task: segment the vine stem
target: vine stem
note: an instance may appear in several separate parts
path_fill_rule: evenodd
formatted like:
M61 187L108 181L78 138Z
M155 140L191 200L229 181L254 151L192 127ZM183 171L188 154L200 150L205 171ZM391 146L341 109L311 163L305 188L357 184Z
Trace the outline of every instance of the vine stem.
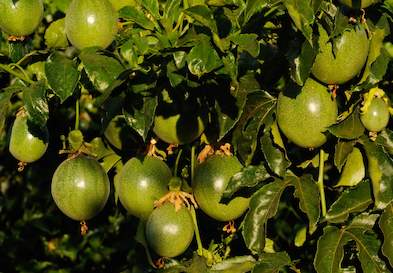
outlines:
M319 157L319 167L318 186L320 194L321 202L322 216L325 217L326 215L326 200L325 195L323 177L324 179L324 158L325 154L323 150L321 149L320 148Z
M174 176L177 176L178 174L178 167L180 162L181 156L183 152L183 148L182 150L181 148L177 155L175 163L174 172Z
M80 108L79 99L76 100L75 109L75 130L79 130L79 122Z
M193 181L194 177L195 169L196 166L195 165L196 158L195 153L196 148L194 144L191 149L191 185L193 185Z
M201 256L203 255L203 247L199 231L195 209L192 205L191 208L191 214L194 224L195 238L196 236L197 245L198 249L197 250L198 255Z
M0 64L0 69L1 69L14 76L30 84L34 84L35 82L24 75L15 71L7 65Z

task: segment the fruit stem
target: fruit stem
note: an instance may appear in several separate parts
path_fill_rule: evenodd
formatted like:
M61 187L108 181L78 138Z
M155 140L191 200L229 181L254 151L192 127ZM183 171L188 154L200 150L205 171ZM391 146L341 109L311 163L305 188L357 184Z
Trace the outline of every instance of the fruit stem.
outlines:
M325 158L324 152L321 148L320 150L319 157L319 167L318 186L320 194L321 202L322 216L325 217L326 215L326 200L325 195L323 177L324 179L324 156Z
M175 163L174 172L174 176L177 176L178 172L178 168L180 161L183 150L184 149L180 149L180 150L177 155L177 157Z
M194 226L194 230L196 238L198 248L197 251L198 255L201 256L203 255L203 247L199 231L195 209L192 205L191 208L191 215L193 220Z
M10 74L30 84L34 84L35 82L21 73L19 73L15 71L7 65L0 64L0 69L1 69Z
M79 99L76 100L75 109L75 130L79 130L79 118L80 112L79 114L80 110Z
M195 170L195 164L196 158L195 153L196 147L194 144L191 149L191 185L193 185L193 182Z

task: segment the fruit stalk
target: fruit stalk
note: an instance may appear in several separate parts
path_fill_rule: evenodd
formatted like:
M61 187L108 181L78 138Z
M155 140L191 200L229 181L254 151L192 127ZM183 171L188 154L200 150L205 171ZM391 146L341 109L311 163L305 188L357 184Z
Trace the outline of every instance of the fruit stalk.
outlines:
M79 120L80 110L79 99L76 100L75 111L75 130L79 130Z
M190 212L193 220L194 226L194 231L197 243L197 252L199 256L202 256L203 254L203 247L199 231L195 209L193 206L190 206L191 208Z
M326 201L324 187L323 179L324 175L324 152L321 148L319 154L319 167L318 186L320 194L321 202L322 216L325 217L326 215Z

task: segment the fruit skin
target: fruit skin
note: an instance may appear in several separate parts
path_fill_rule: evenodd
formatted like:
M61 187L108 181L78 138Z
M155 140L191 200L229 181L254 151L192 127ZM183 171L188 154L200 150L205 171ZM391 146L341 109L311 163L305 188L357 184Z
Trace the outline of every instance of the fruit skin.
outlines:
M345 5L351 8L357 9L361 9L366 8L378 2L378 0L363 0L359 1L353 0L339 0L340 3ZM360 3L360 7L359 5Z
M137 4L135 0L109 0L111 3L114 9L117 11L126 6L130 6L134 7Z
M45 37L45 43L47 47L52 48L64 48L68 46L68 41L65 32L65 19L63 18L52 22L47 29L46 28L44 39Z
M5 32L10 35L21 36L25 36L33 33L40 23L43 17L44 9L42 0L19 0L14 5L13 0L0 0L0 28Z
M327 88L319 83L309 78L298 95L288 96L288 94L280 93L277 104L277 120L280 128L286 137L297 145L304 148L315 148L324 144L327 140L326 134L322 133L327 130L325 129L336 122L338 109L336 102L331 96Z
M36 161L42 157L45 153L47 149L48 145L49 134L46 127L41 128L37 128L32 126L28 123L28 119L26 114L18 114L16 118L12 127L10 141L9 150L12 155L18 160L22 162L30 163Z
M170 144L184 144L192 142L202 134L205 128L203 118L199 116L188 114L177 114L172 116L156 115L154 119L154 123L153 132L162 140Z
M356 26L349 30L345 30L341 36L335 42L336 47L335 55L333 52L332 45L326 32L322 27L319 28L320 32L319 42L319 52L316 57L311 71L314 76L323 83L330 84L342 84L350 80L360 73L367 59L369 48L369 40L366 32L364 28L360 26Z
M365 112L361 113L360 118L362 123L366 129L372 132L379 132L381 131L388 125L390 117L389 108L387 104L382 98L374 98L369 106Z
M171 171L167 165L161 160L157 158L149 156L141 159L137 158L131 158L123 167L120 174L118 186L118 193L120 201L129 213L143 219L147 219L153 210L155 201L159 199L168 192L168 183L172 176Z
M174 257L183 253L188 247L192 241L194 234L194 227L191 215L187 208L183 207L178 211L176 213L174 205L170 203L166 203L160 207L156 208L151 214L147 222L145 231L148 244L157 254L163 257Z
M249 204L249 198L237 197L231 200L228 204L220 203L219 202L224 191L231 177L242 169L242 165L236 157L215 155L212 156L202 163L196 168L193 183L193 188L195 199L202 211L212 218L219 221L226 221L233 220L241 216L246 210Z
M65 22L65 28L66 34L72 45L81 50L84 48L96 46L102 48L108 47L112 42L117 32L117 15L111 4L108 0L73 0L66 13Z
M79 221L88 220L97 215L104 207L108 199L110 190L110 186L108 177L106 173L99 163L95 159L81 155L74 158L67 159L59 165L54 174L52 179L51 190L52 196L59 209L66 215L72 219Z

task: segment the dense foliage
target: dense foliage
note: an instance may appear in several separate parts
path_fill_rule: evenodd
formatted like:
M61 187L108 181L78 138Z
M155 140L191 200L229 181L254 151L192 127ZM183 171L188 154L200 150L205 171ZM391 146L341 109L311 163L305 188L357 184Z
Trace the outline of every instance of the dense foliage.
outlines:
M393 1L255 0L0 0L0 272L151 272L224 273L307 272L328 273L351 272L393 272L393 133L392 129L393 51L392 37Z

